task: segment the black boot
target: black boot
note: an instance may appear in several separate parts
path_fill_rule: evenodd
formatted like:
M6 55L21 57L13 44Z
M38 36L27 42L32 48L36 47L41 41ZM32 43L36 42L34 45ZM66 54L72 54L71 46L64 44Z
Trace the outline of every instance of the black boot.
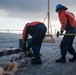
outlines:
M69 62L73 62L76 61L76 54L74 55L73 56L70 60L69 58Z
M31 60L31 64L42 64L41 58L40 57L36 57L32 59Z
M66 63L66 60L65 55L62 55L62 57L56 60L54 60L58 63Z

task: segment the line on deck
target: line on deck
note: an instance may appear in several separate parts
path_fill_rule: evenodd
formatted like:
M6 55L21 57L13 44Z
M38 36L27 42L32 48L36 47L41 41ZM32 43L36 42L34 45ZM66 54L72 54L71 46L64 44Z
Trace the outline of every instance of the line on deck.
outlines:
M52 58L41 67L42 68L43 68L51 61L59 55L58 53L57 55L54 55L56 56Z

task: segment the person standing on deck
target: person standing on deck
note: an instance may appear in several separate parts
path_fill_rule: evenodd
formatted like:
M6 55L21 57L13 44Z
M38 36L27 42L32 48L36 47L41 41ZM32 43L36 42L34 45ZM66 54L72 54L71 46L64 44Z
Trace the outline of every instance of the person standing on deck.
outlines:
M76 22L74 14L65 10L69 9L61 4L58 4L56 7L56 11L58 14L61 25L61 29L60 32L63 33L65 29L66 32L64 33L66 34L72 34L76 33ZM63 39L62 40L60 45L61 49L61 57L55 61L58 63L65 63L66 61L66 57L67 51L72 55L74 56L70 59L68 60L71 62L72 62L76 61L76 53L73 47L73 41L75 37L75 35L69 35L71 36L66 35L68 36L64 35Z

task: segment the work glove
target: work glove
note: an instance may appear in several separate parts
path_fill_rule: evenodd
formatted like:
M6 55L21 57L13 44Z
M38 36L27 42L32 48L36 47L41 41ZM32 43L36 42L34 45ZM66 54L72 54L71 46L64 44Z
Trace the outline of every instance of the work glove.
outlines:
M26 51L30 51L30 45L31 44L27 45L26 50Z
M23 42L23 46L24 44L23 49L25 51L30 51L30 44L29 44L25 42Z
M62 29L60 32L63 33Z
M23 49L26 50L26 42L24 40L23 45Z

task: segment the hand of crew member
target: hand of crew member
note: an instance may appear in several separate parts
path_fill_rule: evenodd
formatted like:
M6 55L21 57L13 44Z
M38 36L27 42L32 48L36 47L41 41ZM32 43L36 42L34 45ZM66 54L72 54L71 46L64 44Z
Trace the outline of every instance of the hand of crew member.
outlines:
M64 31L60 30L61 33L64 33L62 32Z
M23 41L23 49L26 50L26 41Z
M60 30L60 33L63 34L63 32L64 31ZM62 36L62 35L61 34L61 36Z

